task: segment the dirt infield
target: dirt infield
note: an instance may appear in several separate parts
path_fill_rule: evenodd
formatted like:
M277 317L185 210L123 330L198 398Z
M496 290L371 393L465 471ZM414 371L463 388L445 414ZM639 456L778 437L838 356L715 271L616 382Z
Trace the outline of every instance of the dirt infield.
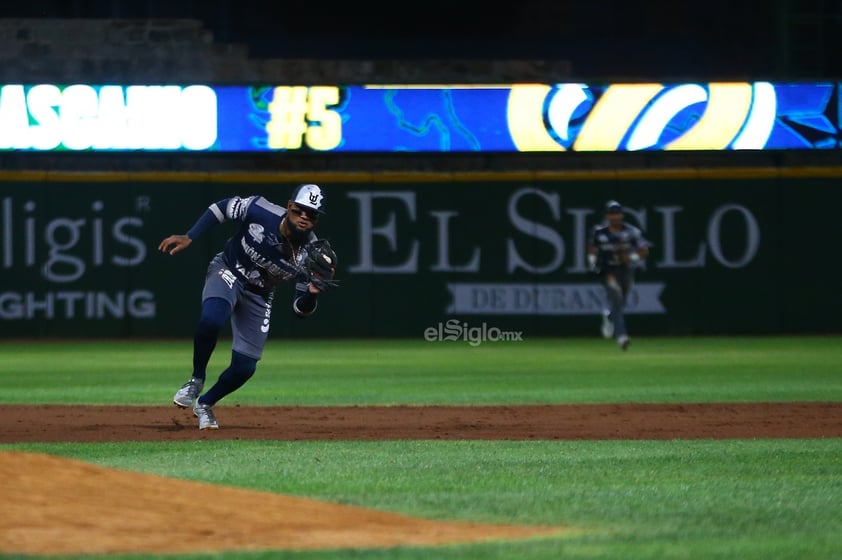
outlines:
M501 440L663 439L788 438L842 437L842 402L794 402L788 403L715 404L611 404L589 405L328 407L254 407L218 405L215 409L221 430L200 432L192 412L174 407L128 406L72 406L54 405L32 406L0 405L0 443L41 442L167 441L205 439L312 440L464 439Z
M337 548L386 548L398 546L429 546L565 534L563 527L532 527L434 521L336 504L121 471L47 455L6 451L0 457L0 554L70 554L215 552L229 550L299 550ZM216 406L220 430L199 432L191 412L173 407L47 406L0 405L0 443L215 440L320 440L455 439L512 440L786 438L842 437L842 403L763 403L738 404L498 406L292 407Z

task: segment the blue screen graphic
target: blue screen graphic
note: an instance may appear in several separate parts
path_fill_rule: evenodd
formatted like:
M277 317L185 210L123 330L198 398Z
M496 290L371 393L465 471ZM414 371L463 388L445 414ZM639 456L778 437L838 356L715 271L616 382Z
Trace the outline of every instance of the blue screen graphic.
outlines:
M196 151L225 152L417 152L421 153L526 152L797 150L830 150L842 148L840 83L702 82L676 83L441 85L366 85L332 86L243 85L127 86L20 84L0 85L0 151Z

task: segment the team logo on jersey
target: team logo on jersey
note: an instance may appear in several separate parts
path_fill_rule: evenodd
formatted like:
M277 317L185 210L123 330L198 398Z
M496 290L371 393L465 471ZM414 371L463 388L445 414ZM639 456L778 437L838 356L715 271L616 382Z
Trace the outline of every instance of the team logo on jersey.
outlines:
M219 271L219 275L222 280L227 284L229 288L233 288L233 286L236 280L236 277L230 270L224 269Z
M260 224L250 223L248 229L249 235L254 239L257 244L261 243L264 238L264 228Z
M239 197L233 197L230 201L227 210L231 219L238 220L242 219L246 212L250 201L254 197L250 197L246 199Z

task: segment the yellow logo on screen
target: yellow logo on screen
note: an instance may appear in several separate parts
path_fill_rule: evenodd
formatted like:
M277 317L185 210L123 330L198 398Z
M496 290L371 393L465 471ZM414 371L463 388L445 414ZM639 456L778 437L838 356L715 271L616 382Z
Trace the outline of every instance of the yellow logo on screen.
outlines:
M597 99L586 85L573 83L556 86L529 84L512 86L508 101L507 115L511 136L519 151L604 151L657 149L684 150L763 149L771 133L777 109L777 101L774 87L768 82L750 83L724 83L664 85L656 83L610 85ZM702 103L704 109L699 119L679 135L665 142L661 140L664 132L676 116L688 108ZM580 121L575 130L572 124L575 118Z
M339 103L340 95L338 87L322 86L307 87L303 86L280 86L274 88L272 101L268 105L270 120L266 126L269 148L279 150L292 150L306 147L315 150L332 150L340 144L342 137L342 121L339 113L329 108Z

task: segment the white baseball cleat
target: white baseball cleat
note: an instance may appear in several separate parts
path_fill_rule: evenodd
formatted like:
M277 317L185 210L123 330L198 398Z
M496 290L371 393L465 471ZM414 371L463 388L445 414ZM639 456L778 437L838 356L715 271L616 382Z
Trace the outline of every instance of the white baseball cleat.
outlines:
M219 427L214 414L210 405L202 405L197 400L193 408L193 412L199 421L199 430L212 429L218 429Z
M203 388L203 380L191 377L191 379L180 388L175 394L173 398L173 403L180 408L187 408L192 406L194 400L197 399Z
M613 337L614 330L614 326L610 316L610 312L606 311L603 311L602 321L601 328L601 333L604 338L609 339Z

